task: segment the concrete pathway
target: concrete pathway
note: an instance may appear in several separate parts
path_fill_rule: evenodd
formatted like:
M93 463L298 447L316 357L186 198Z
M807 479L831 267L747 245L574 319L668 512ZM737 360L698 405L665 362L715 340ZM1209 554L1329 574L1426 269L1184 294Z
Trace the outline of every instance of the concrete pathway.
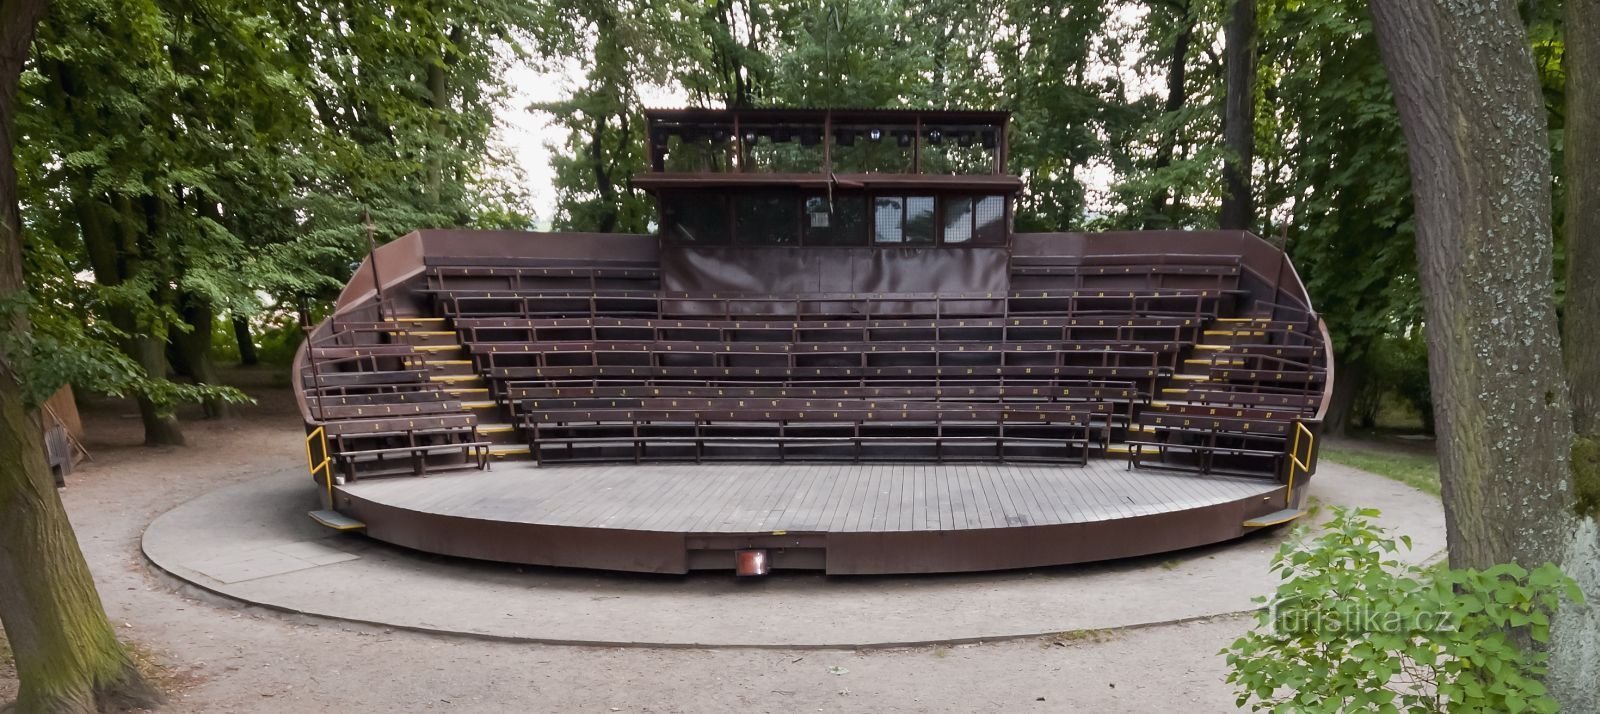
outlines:
M1232 543L1131 561L1000 573L904 577L831 577L789 573L749 582L721 573L655 577L512 566L430 556L323 529L305 516L317 501L310 481L298 469L283 469L206 493L159 516L143 534L142 551L160 569L202 588L244 602L283 611L403 629L545 643L711 647L845 648L982 641L1053 633L1102 630L1193 619L1253 609L1252 598L1268 593L1278 581L1266 569L1285 531L1259 533ZM1381 477L1324 461L1310 489L1318 502L1381 508L1381 523L1413 537L1412 562L1429 561L1444 551L1443 513L1437 498Z

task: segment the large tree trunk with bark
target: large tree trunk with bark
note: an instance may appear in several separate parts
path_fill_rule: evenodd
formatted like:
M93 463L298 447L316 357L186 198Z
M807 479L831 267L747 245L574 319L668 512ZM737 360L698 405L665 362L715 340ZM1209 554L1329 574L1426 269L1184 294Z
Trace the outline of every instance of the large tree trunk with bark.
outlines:
M1567 80L1566 92L1565 139L1567 280L1564 325L1564 347L1572 401L1574 429L1583 439L1600 440L1600 0L1567 0L1566 8L1564 57Z
M1578 513L1570 457L1573 433L1553 296L1550 173L1543 104L1527 37L1514 0L1377 0L1371 4L1382 57L1392 84L1408 146L1415 202L1418 262L1425 299L1431 382L1439 440L1440 467L1450 560L1457 567L1484 567L1505 561L1531 565L1554 561L1579 581L1590 599L1600 601L1600 534L1592 518ZM1553 626L1551 685L1569 711L1595 711L1599 705L1600 610L1564 606Z
M1225 28L1225 97L1223 119L1224 140L1231 156L1224 160L1223 172L1225 194L1220 206L1219 225L1222 229L1249 230L1253 228L1254 216L1252 181L1255 115L1256 39L1256 0L1232 0L1229 18Z
M152 706L157 699L116 639L55 488L44 454L41 422L37 410L23 403L16 367L0 355L0 454L6 455L0 461L0 619L12 650L20 682L16 707L17 712L92 712L103 708ZM21 230L13 154L15 103L18 80L35 27L45 10L46 0L0 0L0 299L8 303L23 290ZM13 310L0 317L0 328L24 335L30 328L25 311Z

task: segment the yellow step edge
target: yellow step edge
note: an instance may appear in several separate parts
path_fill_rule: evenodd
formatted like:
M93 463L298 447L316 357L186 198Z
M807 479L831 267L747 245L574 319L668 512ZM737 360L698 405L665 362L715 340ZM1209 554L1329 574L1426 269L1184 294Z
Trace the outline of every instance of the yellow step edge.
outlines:
M1202 333L1208 336L1261 336L1265 335L1265 331L1231 330L1207 330Z
M394 330L394 332L400 332L411 335L426 335L430 336L447 335L455 335L456 331L422 331L405 329L407 330Z
M453 365L469 365L473 362L470 360L429 360L428 364Z
M1221 351L1225 351L1231 348L1231 345L1196 344L1194 347L1200 350Z
M493 401L472 401L470 402L463 402L462 407L470 409L479 409L492 408L498 406L498 403Z
M1243 526L1247 528L1263 527L1277 525L1295 520L1305 515L1307 511L1295 509L1286 509L1244 521Z
M473 374L469 375L430 375L428 380L436 382L457 382L480 381L480 376Z
M491 447L490 455L498 457L501 456L525 454L531 453L528 445L515 445L497 449Z
M462 348L457 344L446 344L444 345L412 345L413 349L420 351L436 352L458 350Z
M1187 394L1190 390L1187 388L1163 388L1161 391L1165 393L1176 394Z
M1176 374L1171 377L1176 380L1191 381L1210 381L1209 375Z
M1172 402L1162 401L1158 401L1154 400L1149 403L1150 407L1159 408L1165 408L1171 406Z
M1106 454L1116 454L1125 455L1129 453L1129 448L1125 445L1109 445L1106 449Z
M446 319L442 317L401 317L392 320L396 322L442 322Z
M514 430L514 426L510 424L480 424L478 428L479 433L483 434L504 433L510 432Z
M1229 359L1217 360L1201 358L1183 360L1185 364L1209 365L1213 364L1226 366L1243 364L1243 360L1235 360Z
M449 387L442 390L451 394L457 394L469 392L483 392L487 393L489 391L487 387Z

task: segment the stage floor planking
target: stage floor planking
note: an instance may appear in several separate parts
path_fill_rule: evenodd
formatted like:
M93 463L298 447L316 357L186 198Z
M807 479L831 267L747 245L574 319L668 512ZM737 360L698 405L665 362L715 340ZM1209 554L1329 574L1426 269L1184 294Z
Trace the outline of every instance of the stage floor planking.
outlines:
M775 531L849 533L953 531L1093 523L1209 508L1271 494L1283 486L1270 480L1127 469L1121 460L1093 460L1085 467L1011 464L839 464L817 463L761 464L545 466L498 464L493 471L363 481L338 487L348 496L390 508L467 519L561 527L696 534L771 533Z

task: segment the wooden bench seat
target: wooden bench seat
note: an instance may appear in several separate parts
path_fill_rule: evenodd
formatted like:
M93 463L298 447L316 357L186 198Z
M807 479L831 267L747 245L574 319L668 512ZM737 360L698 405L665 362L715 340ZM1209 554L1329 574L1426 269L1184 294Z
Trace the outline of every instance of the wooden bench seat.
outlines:
M1257 408L1274 408L1298 411L1303 414L1314 414L1320 405L1321 397L1320 393L1281 393L1245 392L1223 389L1191 388L1184 397L1189 402L1203 404L1216 404Z
M1187 405L1171 405L1138 415L1139 424L1155 434L1153 438L1128 440L1129 469L1148 465L1142 461L1147 449L1154 449L1158 459L1155 467L1208 473L1226 473L1277 478L1282 469L1288 437L1295 422L1293 418L1268 417L1258 410L1236 410L1245 417L1190 413L1212 409ZM1245 470L1219 471L1214 464L1216 455L1240 456L1264 459L1271 461L1271 471ZM1168 455L1174 451L1195 454L1196 464L1183 464L1169 460Z
M537 462L553 456L568 461L586 459L577 447L592 451L609 447L627 449L635 461L691 455L695 461L741 455L723 452L720 446L775 450L780 461L796 448L805 450L824 445L845 447L848 460L870 458L887 446L925 447L933 459L945 460L947 448L977 445L993 449L993 458L1086 463L1096 418L1105 419L1112 409L1107 403L1042 404L1021 408L990 403L884 402L828 400L826 405L807 400L765 400L761 406L739 405L737 399L696 400L694 405L671 406L671 399L645 399L638 408L526 408L518 418ZM676 453L671 447L687 447Z
M343 468L347 479L354 480L357 474L356 462L369 459L381 462L386 455L404 454L409 457L412 472L419 476L427 471L426 457L431 454L459 451L465 461L481 469L487 468L489 442L478 439L476 416L469 414L429 415L339 419L320 422L330 443L329 451L336 464Z

